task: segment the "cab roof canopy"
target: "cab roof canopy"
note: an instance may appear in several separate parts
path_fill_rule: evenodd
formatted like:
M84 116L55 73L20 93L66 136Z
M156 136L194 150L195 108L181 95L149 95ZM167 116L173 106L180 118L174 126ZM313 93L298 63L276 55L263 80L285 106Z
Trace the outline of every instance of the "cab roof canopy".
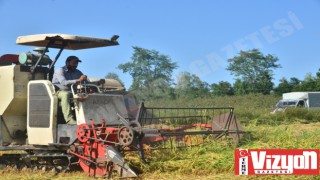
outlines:
M36 35L19 36L16 41L17 44L24 45L43 47L54 48L60 48L72 50L76 50L92 48L108 46L112 46L119 45L118 41L117 40L119 36L117 35L112 36L110 39L99 38L82 36L63 34L38 34Z

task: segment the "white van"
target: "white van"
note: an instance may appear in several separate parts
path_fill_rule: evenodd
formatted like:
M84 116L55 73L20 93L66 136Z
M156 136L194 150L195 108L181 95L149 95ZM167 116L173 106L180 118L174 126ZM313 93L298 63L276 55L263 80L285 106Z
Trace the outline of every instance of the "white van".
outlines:
M294 107L313 108L320 108L320 92L292 92L288 93L284 93L283 96L282 100L279 101L276 105L273 111L274 112L278 111L282 111L286 109L288 107Z

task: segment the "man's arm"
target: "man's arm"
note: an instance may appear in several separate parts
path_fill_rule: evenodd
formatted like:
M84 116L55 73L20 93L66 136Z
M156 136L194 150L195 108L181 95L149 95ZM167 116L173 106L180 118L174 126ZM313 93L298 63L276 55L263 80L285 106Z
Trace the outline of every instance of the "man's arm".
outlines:
M52 78L56 80L54 81L59 81L54 83L60 83L58 84L65 85L74 84L78 82L80 82L86 80L87 76L82 74L83 73L79 72L81 73L80 78L71 80L67 80L64 75L64 71L63 68L59 68L54 74L54 78Z

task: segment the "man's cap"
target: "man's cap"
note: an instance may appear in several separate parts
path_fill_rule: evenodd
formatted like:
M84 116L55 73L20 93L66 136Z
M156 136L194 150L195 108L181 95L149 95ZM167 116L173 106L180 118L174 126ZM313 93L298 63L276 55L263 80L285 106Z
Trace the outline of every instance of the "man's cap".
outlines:
M82 60L81 60L76 56L69 56L66 60L66 62L70 62L70 61L75 59L76 60L79 62L82 62Z

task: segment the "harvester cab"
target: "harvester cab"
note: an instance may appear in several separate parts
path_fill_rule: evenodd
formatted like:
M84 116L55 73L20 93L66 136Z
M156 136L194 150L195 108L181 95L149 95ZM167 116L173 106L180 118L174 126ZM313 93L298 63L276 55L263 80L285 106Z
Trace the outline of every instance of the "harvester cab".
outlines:
M67 139L58 131L68 129L73 126L62 125L65 121L59 113L58 103L54 86L51 82L55 64L64 49L76 50L108 46L113 46L118 45L117 34L110 39L106 39L78 36L59 34L42 34L40 35L21 36L17 38L16 44L43 47L34 49L39 53L35 54L29 52L18 55L7 55L1 56L0 65L1 73L0 83L4 88L0 89L1 102L0 109L2 132L0 140L1 144L14 144L45 145L59 143L63 138L64 143ZM119 113L126 117L130 116L132 112L127 112L130 103L131 111L135 105L135 101L133 96L125 95L124 88L118 81L111 79L106 79L106 83L99 86L93 85L76 85L72 90L75 114L77 119L78 124L85 123L89 123L89 119L97 120L101 121L105 116L114 117ZM50 48L56 48L60 50L53 61L46 54ZM107 124L117 124L120 122L114 121L107 121ZM76 139L67 140L71 143ZM83 101L84 95L88 100ZM26 132L25 136L19 136ZM82 99L82 101L77 100Z
M51 82L54 71L54 66L63 50L77 50L109 46L115 46L119 44L117 40L119 36L115 35L108 39L97 38L62 34L41 34L37 35L21 36L17 38L16 43L21 45L36 46L35 53L7 54L0 57L0 96L0 150L31 150L66 149L77 140L77 126L80 124L90 124L90 120L97 124L101 124L101 120L107 117L113 117L105 121L105 125L118 125L117 116L130 117L134 117L137 109L135 97L126 93L123 85L116 80L112 79L105 79L105 83L98 86L94 84L78 84L72 86L72 97L73 109L77 120L77 125L67 125L59 109L59 104L54 85ZM58 53L53 60L46 54L50 48L54 48L59 49ZM87 81L94 80L93 78Z

